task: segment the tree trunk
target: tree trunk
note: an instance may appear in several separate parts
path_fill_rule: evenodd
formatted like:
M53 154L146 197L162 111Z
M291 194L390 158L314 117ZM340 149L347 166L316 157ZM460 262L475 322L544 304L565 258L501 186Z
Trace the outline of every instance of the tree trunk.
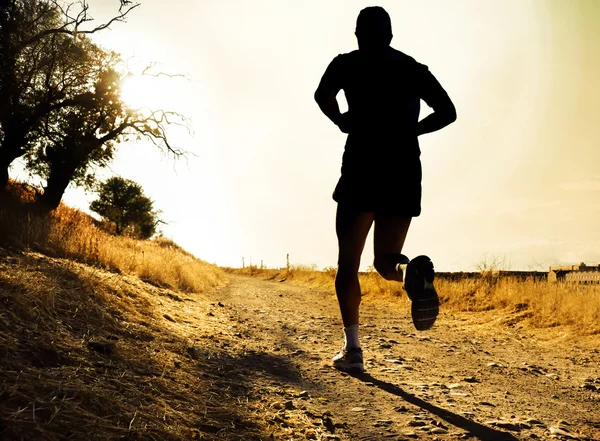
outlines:
M8 184L9 176L8 170L10 165L19 155L15 156L8 151L5 151L1 145L0 147L0 191L5 190Z
M26 145L26 141L24 136L14 135L9 131L9 133L5 133L4 139L0 145L0 191L3 191L7 187L9 176L8 169L14 160L24 155L26 151L25 147Z
M50 173L44 192L39 197L36 202L38 210L43 213L47 213L57 208L65 191L69 184L73 175L73 171L66 170L63 168L62 170L52 167Z

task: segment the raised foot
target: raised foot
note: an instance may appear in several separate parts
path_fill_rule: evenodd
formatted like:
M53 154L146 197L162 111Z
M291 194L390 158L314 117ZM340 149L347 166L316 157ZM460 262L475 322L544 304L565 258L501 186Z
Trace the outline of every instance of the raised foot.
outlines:
M433 284L434 278L434 268L430 258L426 256L418 256L410 261L407 267L404 287L412 303L411 312L413 323L417 330L422 331L430 329L434 324L439 313L439 298L437 293Z

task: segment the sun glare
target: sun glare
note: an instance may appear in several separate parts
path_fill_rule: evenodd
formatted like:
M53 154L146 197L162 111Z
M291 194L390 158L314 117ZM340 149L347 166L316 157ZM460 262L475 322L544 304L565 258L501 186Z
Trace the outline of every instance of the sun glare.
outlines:
M185 90L180 78L165 76L139 75L131 75L124 80L121 85L121 97L128 106L134 109L168 110L182 112L185 107Z
M124 80L121 86L121 96L125 103L132 108L137 109L150 108L155 107L158 101L160 101L161 91L155 85L157 78L153 77L137 76L130 76Z

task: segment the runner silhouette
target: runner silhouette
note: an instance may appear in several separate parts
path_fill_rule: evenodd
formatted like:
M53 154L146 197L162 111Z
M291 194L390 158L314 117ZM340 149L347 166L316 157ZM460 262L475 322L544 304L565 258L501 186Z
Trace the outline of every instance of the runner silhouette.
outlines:
M364 364L358 336L359 310L361 294L358 276L361 255L371 224L375 225L374 239L375 269L386 279L402 282L412 303L412 321L418 330L431 329L439 312L439 299L433 285L434 273L433 264L427 256L419 256L409 261L401 252L412 218L421 214L421 166L418 136L439 130L456 120L456 110L447 93L425 65L418 63L411 57L391 47L392 31L390 16L383 8L375 6L363 9L357 18L356 33L359 49L334 58L327 68L315 93L315 99L324 114L348 136L342 161L341 176L332 196L337 203L336 230L339 246L338 270L335 285L343 322L345 340L341 351L333 359L334 366L342 370L364 372ZM344 91L348 105L348 112L341 114L336 97L340 90ZM433 109L433 113L419 121L421 99Z

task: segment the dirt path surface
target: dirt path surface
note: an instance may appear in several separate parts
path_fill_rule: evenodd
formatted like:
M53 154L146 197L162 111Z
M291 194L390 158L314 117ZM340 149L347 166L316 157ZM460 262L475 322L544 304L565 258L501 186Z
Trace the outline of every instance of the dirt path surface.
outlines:
M229 379L244 376L252 391L245 390L248 410L261 413L271 434L269 439L395 440L410 439L434 440L473 439L491 440L560 439L600 439L600 352L540 341L532 334L505 326L472 322L468 315L442 314L432 330L418 334L412 326L406 301L399 298L397 304L364 300L361 309L361 339L368 373L352 376L331 368L330 358L338 351L343 339L336 301L331 293L232 275L229 286L211 294L207 300L215 302L211 318L230 321L226 331L211 337L227 351L245 354L249 363L231 362L222 364Z

